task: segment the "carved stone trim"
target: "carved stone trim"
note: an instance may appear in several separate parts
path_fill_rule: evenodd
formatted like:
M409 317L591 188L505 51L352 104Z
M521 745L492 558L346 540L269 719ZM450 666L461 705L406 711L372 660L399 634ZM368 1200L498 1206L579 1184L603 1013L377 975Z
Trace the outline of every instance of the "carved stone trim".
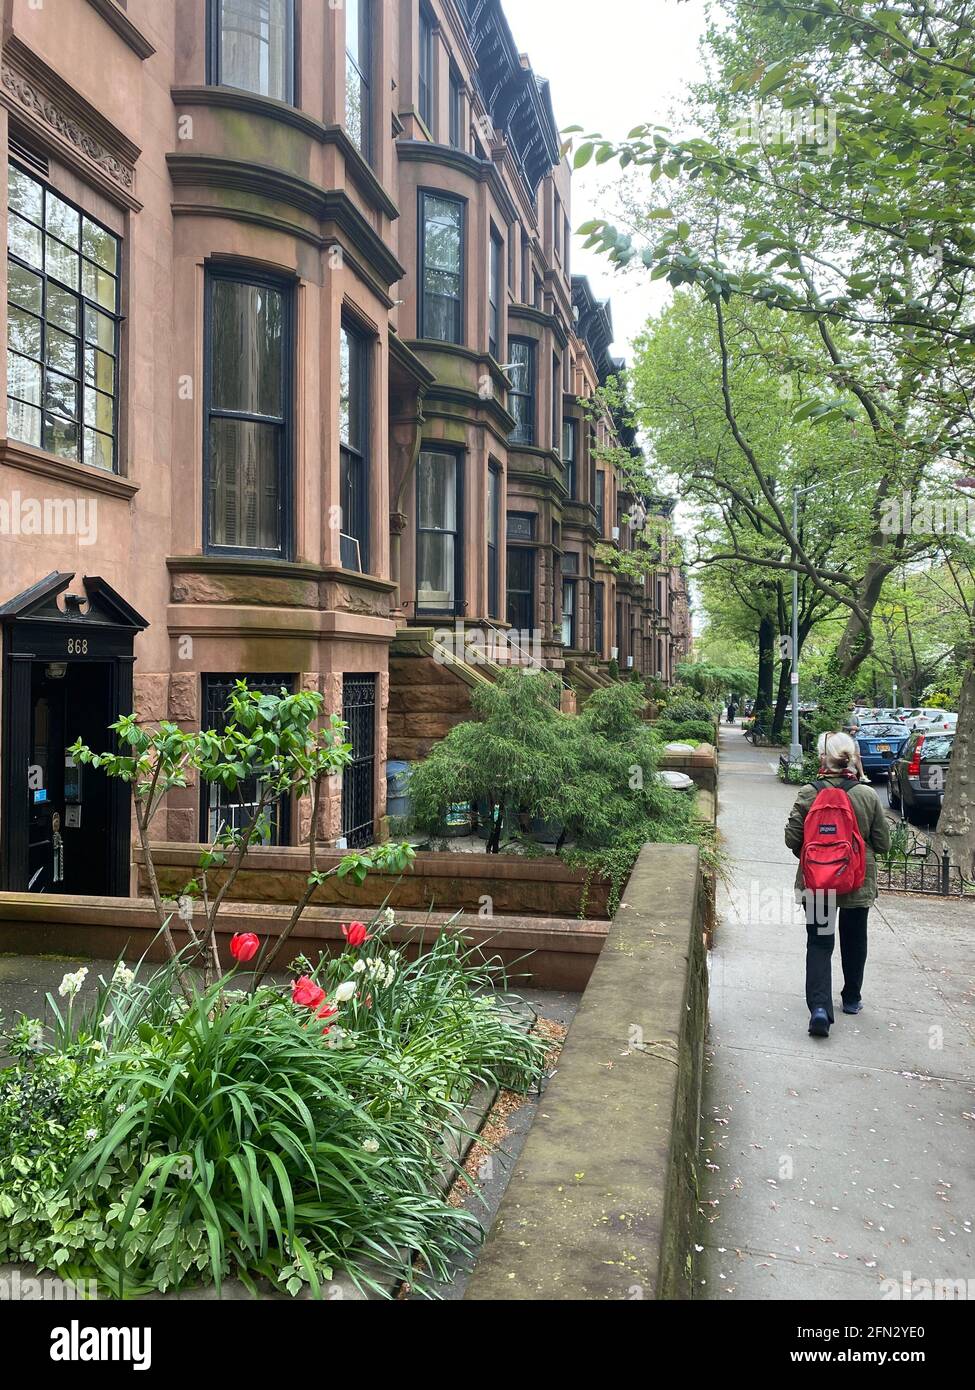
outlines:
M58 90L54 83L48 84L38 72L29 72L13 61L14 54L8 50L0 67L0 89L5 103L15 116L24 115L47 136L53 150L81 157L125 194L127 203L134 204L135 162L140 150L120 134L116 148L112 148L98 129L106 123L95 109L86 110L87 104L78 95ZM39 69L42 65L34 59L29 66Z

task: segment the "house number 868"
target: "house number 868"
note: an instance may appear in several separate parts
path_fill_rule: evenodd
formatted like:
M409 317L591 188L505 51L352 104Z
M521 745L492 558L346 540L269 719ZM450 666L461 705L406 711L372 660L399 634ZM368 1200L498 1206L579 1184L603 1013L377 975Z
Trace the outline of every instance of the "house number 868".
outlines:
M79 639L68 639L67 644L67 653L70 655L86 655L88 652L88 639Z

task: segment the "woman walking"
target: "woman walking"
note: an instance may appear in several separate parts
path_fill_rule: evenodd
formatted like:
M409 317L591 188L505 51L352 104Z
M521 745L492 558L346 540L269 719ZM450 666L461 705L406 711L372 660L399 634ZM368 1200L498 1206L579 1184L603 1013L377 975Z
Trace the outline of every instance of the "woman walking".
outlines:
M801 861L795 884L804 901L807 928L806 997L810 1015L809 1031L812 1036L827 1037L834 1021L831 966L838 924L843 975L842 1012L855 1015L862 1011L861 991L867 954L867 921L870 908L877 897L877 856L885 854L891 844L889 826L876 793L864 776L856 742L846 733L831 732L820 735L817 747L820 765L817 781L801 788L785 829L785 843Z

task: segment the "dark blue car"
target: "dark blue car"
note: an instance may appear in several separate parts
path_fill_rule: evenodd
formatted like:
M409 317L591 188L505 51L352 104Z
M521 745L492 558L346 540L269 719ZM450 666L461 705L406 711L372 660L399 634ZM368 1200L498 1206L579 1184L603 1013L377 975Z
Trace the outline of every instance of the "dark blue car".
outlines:
M869 778L887 777L891 765L906 745L911 735L911 729L901 721L878 721L859 725L855 732L864 771Z

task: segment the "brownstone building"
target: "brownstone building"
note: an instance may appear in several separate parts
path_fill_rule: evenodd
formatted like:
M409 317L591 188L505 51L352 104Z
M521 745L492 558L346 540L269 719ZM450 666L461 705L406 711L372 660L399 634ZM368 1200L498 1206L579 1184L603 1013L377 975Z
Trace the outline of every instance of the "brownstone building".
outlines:
M388 760L416 755L468 708L470 688L514 656L558 668L582 700L617 665L668 679L688 640L687 591L679 567L664 562L641 582L620 581L594 557L598 540L625 545L634 503L595 462L597 444L619 430L581 405L613 369L609 311L571 271L571 187L548 87L518 50L498 0L44 0L4 0L0 140L7 167L0 216L5 226L6 424L0 443L0 889L124 894L130 881L126 792L71 766L64 750L76 736L103 743L108 722L134 706L145 719L215 722L233 678L317 690L349 722L356 760L323 809L322 840L362 845L382 832ZM172 798L159 837L196 842L235 811L194 786ZM281 806L273 833L284 843L307 831L305 806Z

